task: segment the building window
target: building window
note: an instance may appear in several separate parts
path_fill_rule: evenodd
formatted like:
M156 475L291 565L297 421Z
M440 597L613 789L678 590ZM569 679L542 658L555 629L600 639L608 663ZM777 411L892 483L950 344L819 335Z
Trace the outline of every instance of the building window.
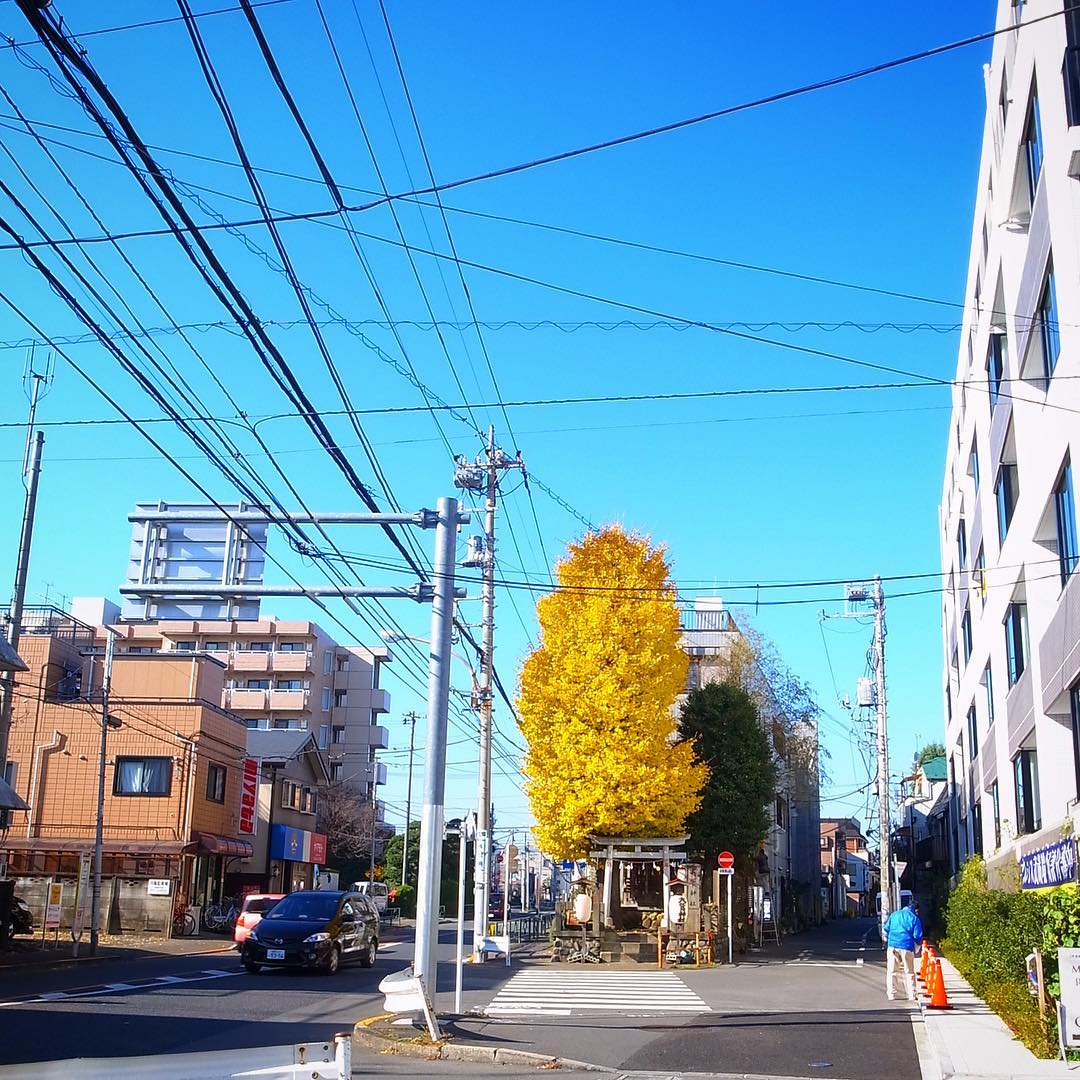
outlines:
M326 724L321 724L319 730L319 748L325 750L329 744L329 738L330 726Z
M339 745L345 743L346 727L334 725L331 730L331 741L333 745Z
M959 562L959 568L962 572L967 564L967 536L965 522L961 516L959 523L957 534L957 547Z
M775 809L776 819L775 823L778 828L783 829L787 829L787 806L785 800L781 797L777 795Z
M343 690L336 690L334 694L334 704L335 708L342 708L346 706L347 700L347 692Z
M337 672L347 672L349 669L349 657L346 655L342 655L337 658Z
M985 692L987 720L987 728L992 727L994 720L994 704L993 695L992 672L989 662L984 671L982 682Z
M1042 346L1045 376L1048 380L1053 375L1060 352L1060 333L1052 261L1048 267L1045 281L1038 307L1038 318L1039 338Z
M332 674L333 657L332 650L324 650L324 674Z
M317 801L316 792L310 788L306 787L302 789L301 806L301 812L308 814L315 814L317 810Z
M113 794L119 796L169 796L171 788L172 762L171 757L144 757L124 756L117 757L115 762Z
M321 707L323 712L329 712L331 707L331 692L330 688L323 688L321 692Z
M257 730L260 726L260 720L256 718L249 718L244 720L246 728L250 730Z
M1002 463L1000 467L995 492L998 514L998 526L999 542L1003 544L1012 520L1018 496L1018 476L1016 463Z
M207 652L227 652L229 648L229 643L226 641L208 641L204 647Z
M299 679L278 679L276 683L275 689L286 691L298 691L303 689L303 681Z
M159 650L151 646L132 646L127 649L127 653L130 655L151 655L157 653Z
M273 648L273 643L269 641L255 641L247 643L244 647L245 651L260 652L271 652Z
M977 494L980 481L979 464L977 442L973 439L972 445L969 457L969 463L968 470L969 474L972 478L975 491Z
M271 681L268 679L247 679L244 685L244 689L255 690L269 690L271 687Z
M832 841L831 837L825 836L820 836L820 844L821 850L831 850L832 846Z
M1026 604L1014 602L1009 605L1004 622L1008 670L1008 684L1010 688L1020 679L1026 669L1028 640Z
M1008 353L1008 341L1006 332L999 332L990 334L988 357L986 367L991 413L995 407L1000 395L1001 386L1004 376Z
M196 651L197 643L195 640L180 640L174 642L174 650L182 652L192 652Z
M343 763L339 761L334 761L329 764L329 776L331 781L337 782L342 779Z
M973 703L967 714L968 736L970 759L973 763L977 758L978 754L978 738L977 715L976 708Z
M1028 191L1029 197L1033 205L1043 160L1043 148L1040 115L1037 94L1033 86L1032 96L1023 138L1023 150L1027 169Z
M1036 750L1021 750L1014 760L1014 769L1016 792L1017 829L1020 836L1038 831L1041 826L1041 814Z
M1000 806L999 785L997 780L994 780L990 788L993 814L994 836L995 850L1000 848L1001 844L1001 823Z
M985 573L985 558L984 545L980 542L973 567L973 582L977 585L980 599L981 601L985 601L986 590Z
M223 804L225 800L226 782L226 767L211 762L208 767L206 798L210 801Z
M973 854L981 857L983 853L982 820L981 805L981 801L975 801L971 807L970 818L972 833L972 846Z
M965 666L970 660L973 648L971 614L969 609L965 609L961 622L961 631L963 646L963 651Z
M299 810L301 806L301 787L293 782L288 780L282 780L280 804L282 808Z
M1060 573L1062 588L1066 584L1078 561L1078 549L1074 498L1071 477L1071 462L1067 459L1054 490L1054 501Z
M301 653L306 652L306 643L302 642L280 642L277 647L277 651L281 652L294 653L298 652Z

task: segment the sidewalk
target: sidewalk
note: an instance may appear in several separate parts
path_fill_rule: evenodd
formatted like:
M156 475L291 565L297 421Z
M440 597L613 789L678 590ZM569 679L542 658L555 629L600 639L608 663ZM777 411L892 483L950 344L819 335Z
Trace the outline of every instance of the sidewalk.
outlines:
M195 936L164 939L156 935L125 934L121 935L100 935L98 955L88 956L89 938L84 934L78 959L72 956L72 943L69 936L61 934L57 946L49 938L44 949L40 938L18 937L0 952L0 974L5 970L129 959L150 956L185 956L221 953L232 951L232 938L220 935Z
M952 964L942 956L941 961L950 1006L949 1010L931 1010L921 1006L925 1038L938 1069L928 1072L922 1045L919 1052L924 1066L924 1080L1041 1080L1048 1077L1065 1077L1080 1078L1080 1064L1038 1059L1017 1039L1002 1020L978 997Z

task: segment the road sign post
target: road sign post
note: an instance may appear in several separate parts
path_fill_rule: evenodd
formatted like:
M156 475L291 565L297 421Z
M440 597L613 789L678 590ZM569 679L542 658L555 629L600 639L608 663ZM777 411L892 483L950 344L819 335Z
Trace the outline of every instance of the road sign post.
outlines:
M723 851L718 856L718 866L720 874L727 878L727 926L728 960L730 966L733 962L733 901L734 855L729 851Z

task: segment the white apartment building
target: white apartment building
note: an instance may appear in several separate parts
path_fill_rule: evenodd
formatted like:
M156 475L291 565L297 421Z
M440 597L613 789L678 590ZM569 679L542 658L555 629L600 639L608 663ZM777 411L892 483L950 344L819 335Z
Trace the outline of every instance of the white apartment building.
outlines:
M1060 837L1063 823L1080 820L1078 734L1080 719L1080 582L1071 453L1080 443L1080 11L1063 15L1058 0L998 0L997 28L1019 27L994 38L991 63L985 68L986 115L961 338L939 518L944 593L942 610L950 860L955 868L973 853L984 853L992 870ZM1046 15L1058 15L1028 26L1017 25Z

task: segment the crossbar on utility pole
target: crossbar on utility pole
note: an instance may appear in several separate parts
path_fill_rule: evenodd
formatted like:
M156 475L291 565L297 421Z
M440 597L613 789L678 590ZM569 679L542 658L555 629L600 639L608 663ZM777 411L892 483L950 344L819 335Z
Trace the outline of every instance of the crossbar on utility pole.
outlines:
M438 502L438 524L436 529L429 667L425 771L420 841L413 971L434 994L436 988L437 966L437 941L444 813L448 713L452 630L454 618L454 581L456 536L460 520L458 499L441 497Z

